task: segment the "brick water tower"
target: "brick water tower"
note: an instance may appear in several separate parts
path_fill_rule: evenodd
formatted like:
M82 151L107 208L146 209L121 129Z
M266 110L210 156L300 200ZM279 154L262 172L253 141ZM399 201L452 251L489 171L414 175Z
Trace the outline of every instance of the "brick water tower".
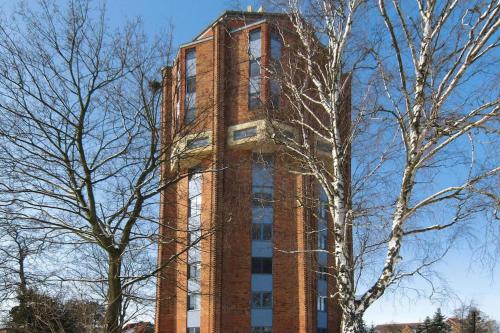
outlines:
M335 302L326 296L335 292L334 280L326 274L332 265L324 253L316 254L307 250L328 247L327 218L321 204L316 208L301 204L299 199L315 185L304 176L289 172L287 156L270 135L276 125L269 126L268 113L275 109L286 113L285 101L280 101L280 86L266 75L265 66L281 60L288 17L282 14L227 11L191 41L181 46L173 66L165 69L162 112L163 140L170 143L177 140L170 154L177 157L163 166L163 176L171 172L190 174L162 194L161 216L163 241L159 249L159 265L169 263L159 276L155 327L156 333L338 333L340 313ZM207 236L184 252L185 245L206 232ZM285 135L295 135L293 127L282 125Z

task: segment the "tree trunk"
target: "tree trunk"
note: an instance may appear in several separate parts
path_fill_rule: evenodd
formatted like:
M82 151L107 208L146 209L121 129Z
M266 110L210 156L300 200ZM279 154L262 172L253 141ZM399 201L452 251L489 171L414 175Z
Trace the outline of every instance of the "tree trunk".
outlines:
M118 333L121 331L120 322L120 318L122 302L123 297L122 292L120 275L121 271L121 256L114 254L108 254L109 265L108 270L108 280L107 303L103 333Z
M25 260L27 256L27 251L23 250L25 249L20 249L19 252L19 257L18 261L19 265L19 273L18 271L19 279L19 284L18 293L23 296L23 300L25 295L26 296L28 288L26 276L25 271Z
M341 333L364 333L362 327L361 322L362 324L362 318L363 314L361 314L357 313L354 309L343 309L342 314Z

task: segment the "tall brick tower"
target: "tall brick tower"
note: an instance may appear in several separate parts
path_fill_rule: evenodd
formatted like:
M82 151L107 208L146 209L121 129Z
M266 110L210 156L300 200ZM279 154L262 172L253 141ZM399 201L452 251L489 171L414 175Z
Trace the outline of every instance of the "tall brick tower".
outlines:
M157 333L314 333L338 332L340 315L335 302L326 296L335 290L334 282L326 273L331 266L325 253L317 254L307 250L327 247L326 218L324 207L312 208L300 200L314 185L307 177L288 172L287 157L269 137L271 130L265 112L272 103L274 110L283 107L279 86L263 74L262 67L281 58L282 42L277 27L286 24L287 17L280 14L229 11L225 13L192 41L181 46L173 66L164 69L163 116L163 141L176 140L183 128L190 128L178 141L172 155L178 154L177 161L163 167L163 175L180 171L190 174L162 194L161 217L161 235L164 240L159 249L159 264L169 263L159 276L155 327ZM183 253L186 244L204 234L202 240ZM294 135L293 128L289 128L286 135Z

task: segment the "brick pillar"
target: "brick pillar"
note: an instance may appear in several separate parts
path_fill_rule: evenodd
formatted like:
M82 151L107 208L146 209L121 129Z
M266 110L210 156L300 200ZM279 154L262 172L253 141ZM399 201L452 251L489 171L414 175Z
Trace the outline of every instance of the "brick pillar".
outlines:
M310 225L312 221L312 216L310 216L310 193L308 193L310 182L310 177L306 176L296 176L296 186L297 200L296 204L297 234L297 250L302 251L299 255L299 282L298 287L300 291L300 297L305 300L299 305L300 325L300 332L315 332L316 328L316 300L314 297L314 290L315 274L311 271L314 269L313 264L313 259L315 254L308 252L311 248L308 233L311 229Z
M158 267L162 268L157 275L157 295L155 321L155 333L174 333L176 313L176 261L166 265L169 259L174 256L176 252L175 240L175 226L177 222L177 211L176 188L171 186L160 193L160 242L158 248ZM172 134L172 71L170 67L163 68L163 84L161 112L161 147L166 163L162 163L161 170L161 180L167 180L172 176L170 172L170 162L168 159L170 152L169 146Z
M278 153L275 157L275 164L274 185L275 189L274 200L273 244L274 248L273 256L273 332L280 333L294 332L303 333L304 331L300 329L300 325L303 320L305 299L303 292L300 288L303 282L304 254L288 253L290 251L295 251L300 248L297 232L299 221L295 207L296 203L296 176L288 172L286 159Z
M212 131L213 135L213 158L212 165L216 171L212 175L213 184L212 185L212 227L216 229L211 242L211 264L212 271L210 275L210 289L211 291L209 308L210 324L207 332L216 333L221 333L221 303L223 259L223 201L224 156L226 136L226 131L224 117L225 73L225 27L221 24L217 24L214 28L214 75L213 80L214 102L213 125Z

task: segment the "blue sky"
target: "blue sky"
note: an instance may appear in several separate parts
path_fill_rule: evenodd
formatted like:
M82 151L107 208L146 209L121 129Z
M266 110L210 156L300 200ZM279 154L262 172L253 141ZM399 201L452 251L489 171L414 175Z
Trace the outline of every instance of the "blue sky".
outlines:
M377 324L389 322L420 321L424 319L426 315L431 315L437 307L441 307L444 313L449 315L453 309L459 305L459 299L466 303L472 301L494 319L500 320L500 266L493 269L486 269L472 259L465 246L454 250L436 269L447 282L448 293L457 295L440 302L439 298L431 300L425 296L417 296L414 292L387 294L367 311L365 318L368 324ZM188 42L227 9L234 9L238 2L230 0L132 0L109 0L107 4L109 21L114 25L124 22L127 18L142 17L147 33L156 33L171 23L174 28L174 46ZM429 295L430 290L429 286L419 282L414 287L421 290L423 294ZM9 7L16 1L12 0L0 0L0 11L2 6ZM258 5L256 1L249 1L240 2L245 5L249 4Z
M174 25L174 44L186 43L196 36L198 32L206 27L227 8L230 7L230 1L220 0L188 0L184 1L168 0L146 0L142 1L126 0L109 0L107 4L110 15L108 16L113 20L120 20L137 16L142 16L146 31L156 32L163 27L171 23Z

